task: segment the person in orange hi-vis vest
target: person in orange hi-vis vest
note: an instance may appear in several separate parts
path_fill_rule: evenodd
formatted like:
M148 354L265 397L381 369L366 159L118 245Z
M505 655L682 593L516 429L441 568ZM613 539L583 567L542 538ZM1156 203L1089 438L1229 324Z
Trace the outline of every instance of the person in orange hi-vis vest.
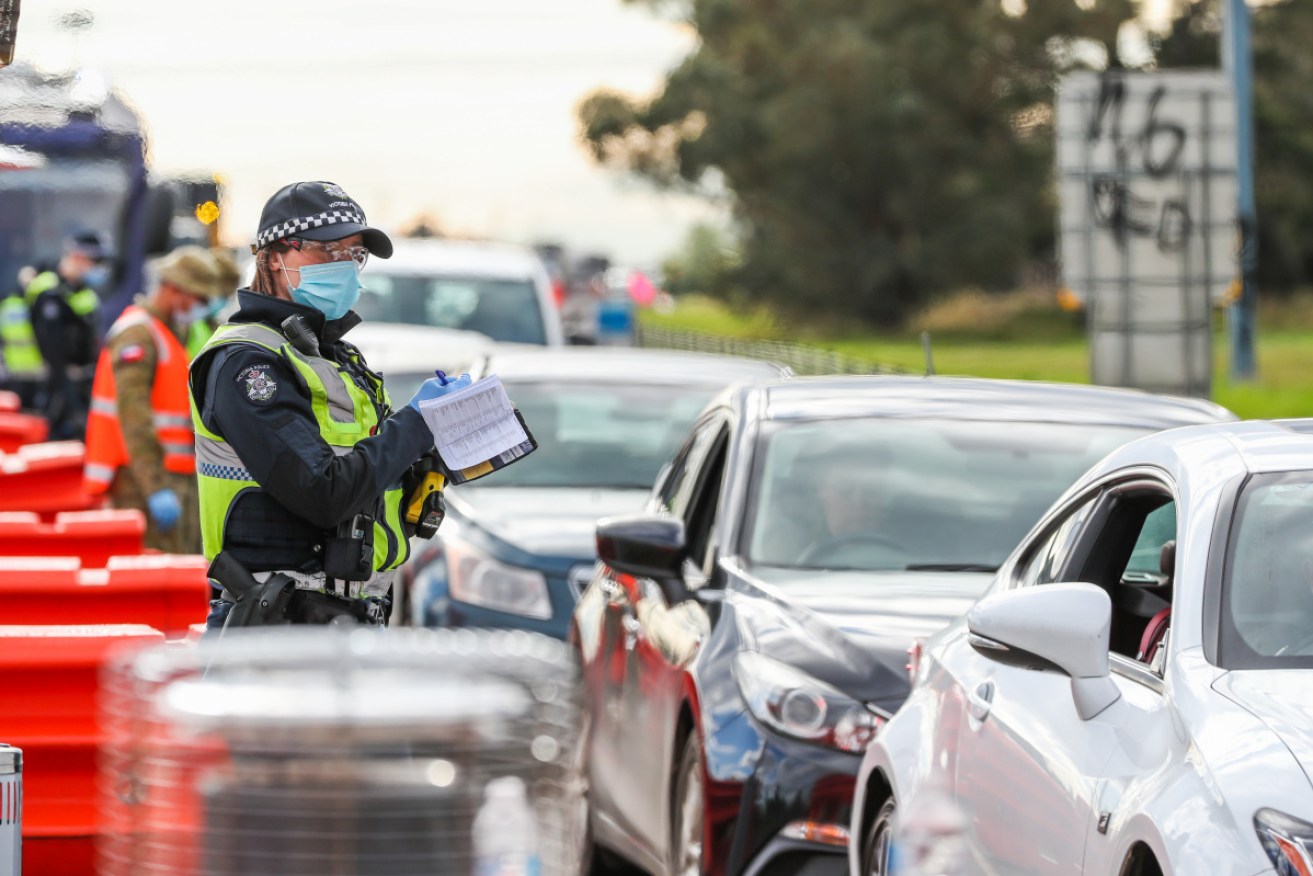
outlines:
M206 316L209 301L220 289L218 269L209 251L196 246L182 246L158 261L158 283L148 296L139 296L111 326L95 372L86 437L85 489L93 495L107 494L113 507L141 509L147 516L146 546L169 553L200 553L201 547L195 468L194 436L189 407L188 382L189 356L183 342L192 323Z

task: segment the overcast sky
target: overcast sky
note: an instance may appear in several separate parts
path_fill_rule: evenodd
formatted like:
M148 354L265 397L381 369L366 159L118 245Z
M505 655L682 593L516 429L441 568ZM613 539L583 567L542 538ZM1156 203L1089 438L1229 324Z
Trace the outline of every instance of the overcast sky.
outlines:
M157 172L217 171L229 186L223 226L228 243L248 243L264 200L279 186L298 179L328 179L339 183L362 204L372 222L394 227L428 211L451 231L523 241L561 240L573 248L607 252L622 263L654 262L675 248L690 222L721 213L694 199L655 194L643 184L594 167L579 144L575 107L591 90L604 86L643 96L658 88L664 74L695 46L692 32L614 0L235 0L204 4L182 0L96 0L93 28L74 38L56 20L78 4L23 3L17 42L18 57L57 70L77 63L98 69L139 108L149 130L152 166Z

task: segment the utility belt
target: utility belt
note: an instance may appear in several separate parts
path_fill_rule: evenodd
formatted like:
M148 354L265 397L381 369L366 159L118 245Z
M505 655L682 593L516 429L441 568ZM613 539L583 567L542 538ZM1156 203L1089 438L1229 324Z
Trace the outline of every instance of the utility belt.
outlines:
M215 558L208 571L209 578L223 589L222 599L233 604L223 628L305 624L356 623L368 625L386 625L392 601L387 597L352 598L322 591L299 588L294 577L281 572L274 572L263 582L259 581L238 561L227 552L221 552Z

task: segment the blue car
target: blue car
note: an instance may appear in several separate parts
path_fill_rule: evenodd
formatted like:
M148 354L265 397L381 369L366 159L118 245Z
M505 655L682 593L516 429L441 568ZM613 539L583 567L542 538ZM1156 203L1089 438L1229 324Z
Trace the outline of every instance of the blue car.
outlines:
M549 349L508 346L494 350L482 370L499 376L540 446L535 453L492 475L447 491L448 515L435 539L419 544L401 574L408 623L427 626L516 628L564 638L579 593L592 574L596 558L595 524L600 517L640 511L659 472L707 401L730 384L788 376L787 368L758 360L670 351L584 347Z

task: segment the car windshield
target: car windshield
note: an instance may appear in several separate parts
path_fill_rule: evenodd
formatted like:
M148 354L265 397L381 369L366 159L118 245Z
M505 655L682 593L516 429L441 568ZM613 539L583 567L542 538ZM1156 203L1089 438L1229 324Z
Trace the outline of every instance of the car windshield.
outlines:
M364 320L434 326L479 332L497 341L533 344L547 344L547 337L535 287L530 280L373 273L367 272L362 279L366 286L354 309Z
M754 563L779 567L876 570L995 570L1043 513L1077 477L1114 447L1145 433L1145 429L1086 424L1031 423L875 418L769 424L760 439L752 488L757 496L746 529L746 558Z
M1240 496L1232 524L1224 584L1222 634L1222 665L1232 669L1280 665L1313 666L1313 472L1306 471L1254 477Z
M546 384L505 380L507 393L521 412L539 447L534 453L478 483L484 487L574 487L650 489L662 465L677 448L682 436L717 389L711 386L610 384L598 382Z

